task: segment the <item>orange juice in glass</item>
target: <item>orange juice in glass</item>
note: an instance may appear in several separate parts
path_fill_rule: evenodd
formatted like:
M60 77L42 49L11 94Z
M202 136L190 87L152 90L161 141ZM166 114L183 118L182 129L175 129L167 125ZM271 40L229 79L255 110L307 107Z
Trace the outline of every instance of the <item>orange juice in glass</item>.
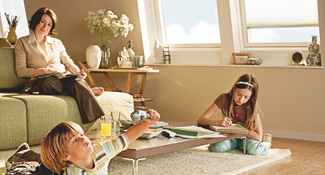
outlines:
M107 138L111 137L111 130L112 126L111 121L111 116L107 115L103 115L105 116L101 116L101 134L102 138Z

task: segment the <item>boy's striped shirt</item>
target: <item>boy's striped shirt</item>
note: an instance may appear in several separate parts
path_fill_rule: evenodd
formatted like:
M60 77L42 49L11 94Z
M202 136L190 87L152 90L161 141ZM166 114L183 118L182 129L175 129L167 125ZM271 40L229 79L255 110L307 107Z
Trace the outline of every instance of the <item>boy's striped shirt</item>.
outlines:
M113 140L97 144L93 146L93 151L92 155L95 165L96 166L92 169L84 169L76 166L72 164L70 164L69 168L66 170L64 174L69 175L108 175L108 167L109 161L119 153L124 150L126 150L129 144L129 140L125 134L123 134Z

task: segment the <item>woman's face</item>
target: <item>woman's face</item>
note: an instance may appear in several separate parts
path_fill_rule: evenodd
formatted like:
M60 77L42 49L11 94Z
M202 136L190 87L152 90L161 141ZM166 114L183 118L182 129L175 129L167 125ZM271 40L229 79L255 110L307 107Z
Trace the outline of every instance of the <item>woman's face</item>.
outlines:
M52 19L49 15L45 14L44 14L41 19L39 23L39 24L36 25L35 30L35 34L39 36L46 36L50 31L52 27L53 23Z
M246 103L250 98L252 94L252 91L248 89L245 89L235 88L233 96L233 99L236 105L242 105Z

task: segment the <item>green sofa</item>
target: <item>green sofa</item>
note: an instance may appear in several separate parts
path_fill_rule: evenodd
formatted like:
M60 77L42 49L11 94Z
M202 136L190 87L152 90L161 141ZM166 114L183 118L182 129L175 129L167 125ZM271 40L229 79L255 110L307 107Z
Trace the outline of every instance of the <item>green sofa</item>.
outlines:
M14 48L0 48L0 114L0 150L16 148L23 142L27 142L31 145L36 145L41 143L43 138L49 130L57 124L63 121L72 121L80 124L85 131L86 131L96 123L98 129L98 121L83 125L76 102L73 97L60 95L40 95L23 93L22 90L30 79L18 78L15 72L14 65ZM103 92L105 93L97 98L101 106L105 113L109 113L112 111L119 111L121 115L122 119L126 119L130 120L130 115L133 111L133 100L132 96L126 93L118 92Z

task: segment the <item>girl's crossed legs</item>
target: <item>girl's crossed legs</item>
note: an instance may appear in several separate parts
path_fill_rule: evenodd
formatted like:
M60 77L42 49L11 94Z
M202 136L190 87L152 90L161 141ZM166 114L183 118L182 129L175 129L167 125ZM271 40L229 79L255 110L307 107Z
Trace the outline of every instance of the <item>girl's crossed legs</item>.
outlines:
M243 150L243 140L245 139L234 138L236 139L232 139L219 142L215 143L209 145L209 148L208 148L210 152L222 153L227 152L231 150L236 148L240 150ZM246 138L246 150L247 154L253 155L257 155L264 156L268 155L268 147L267 149L264 145L257 141L249 138Z

